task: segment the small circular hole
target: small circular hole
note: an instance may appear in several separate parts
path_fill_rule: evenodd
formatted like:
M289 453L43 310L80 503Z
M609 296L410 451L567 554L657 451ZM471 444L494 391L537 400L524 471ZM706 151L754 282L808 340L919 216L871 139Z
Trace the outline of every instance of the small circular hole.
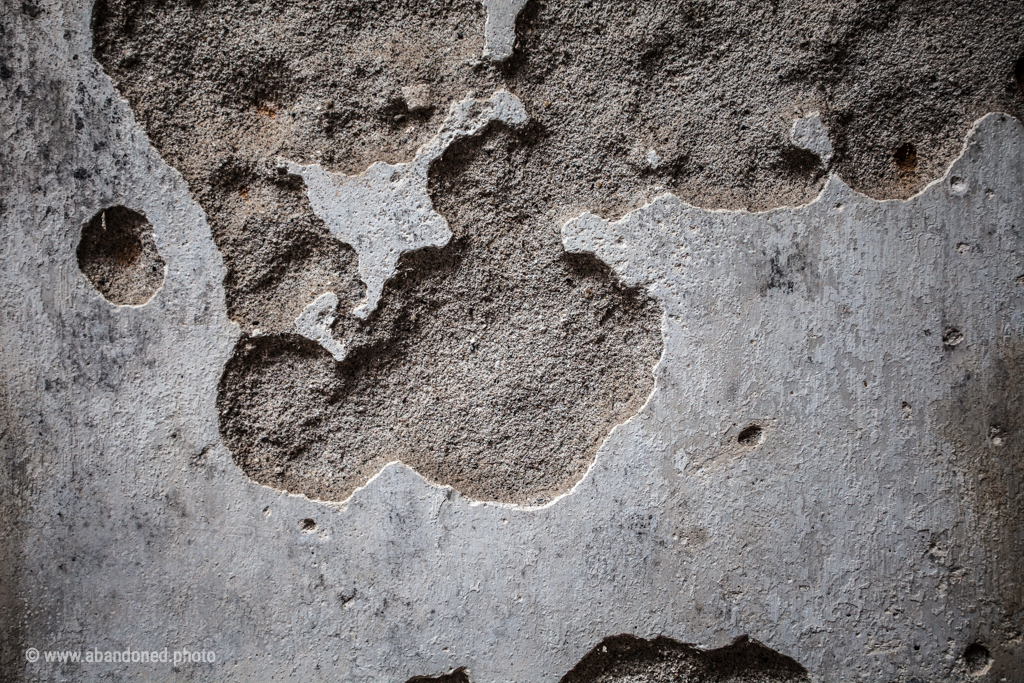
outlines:
M901 173L906 174L912 174L916 172L917 164L917 158L916 149L914 145L910 143L906 143L898 147L894 152L894 159L897 166Z
M299 522L300 529L304 532L311 533L315 531L317 527L315 520L311 518L306 518Z
M964 336L956 327L947 327L944 332L942 339L943 345L948 349L954 348L964 341Z
M748 426L741 431L738 436L737 439L740 444L744 446L755 446L761 443L763 436L763 430L761 426L754 424Z
M116 305L141 305L148 301L163 284L163 275L166 264L157 252L153 228L144 214L122 206L114 206L100 211L83 227L76 253L79 267L88 280L107 300Z
M965 650L963 654L963 658L969 672L973 674L979 675L987 671L992 662L992 658L988 649L980 643L971 643Z

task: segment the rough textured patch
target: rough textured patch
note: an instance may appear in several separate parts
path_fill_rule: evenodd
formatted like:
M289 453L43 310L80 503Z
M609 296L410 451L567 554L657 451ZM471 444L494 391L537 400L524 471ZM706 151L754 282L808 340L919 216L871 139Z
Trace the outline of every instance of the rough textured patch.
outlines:
M447 484L476 499L537 504L568 488L582 477L608 430L636 412L653 389L653 367L660 354L660 308L640 290L621 289L606 267L593 258L565 254L556 232L517 217L527 215L532 197L500 191L517 183L516 158L523 154L523 144L511 133L497 131L492 137L456 145L436 167L432 190L455 235L449 247L409 253L384 291L379 308L367 321L341 325L339 337L349 353L340 365L315 344L291 335L243 339L222 380L219 403L224 437L242 468L258 482L321 499L342 500L389 461L399 459L434 481Z
M464 668L460 668L449 674L435 677L423 676L417 676L408 680L407 683L470 683L470 679Z
M649 641L631 636L625 635L605 639L565 676L560 683L704 683L712 681L719 683L810 683L810 678L805 669L794 660L778 653L758 642L745 637L738 639L729 646L707 651L666 638L657 638Z
M397 209L383 172L430 159L429 149L451 104L506 88L524 104L532 125L518 139L516 156L496 161L491 172L516 179L497 191L498 202L521 207L500 230L530 228L544 232L586 209L614 217L667 189L700 206L758 208L807 202L819 191L829 163L855 187L879 197L908 197L950 161L969 122L991 107L1019 111L1013 64L1024 46L1024 16L1002 3L865 3L839 4L536 2L518 16L519 51L504 63L479 59L484 6L469 2L276 3L226 0L187 4L100 0L94 13L95 54L130 102L161 153L186 176L211 219L214 236L226 258L228 303L233 318L252 334L293 333L296 320L337 359L351 346L344 331L372 311L400 253L395 240L418 244L418 228L390 223L391 237L350 230ZM490 492L492 500L543 499L580 475L593 452L592 417L564 422L579 425L587 447L576 452L578 435L538 433L535 440L511 437L512 428L483 425L470 416L488 414L488 396L466 397L429 410L455 435L392 439L399 426L384 394L365 410L380 422L346 414L345 428L313 407L283 432L263 418L243 427L238 416L288 398L271 382L259 385L268 395L234 407L221 398L235 457L260 481L320 495L340 496L386 458L442 459L429 476L448 470L452 449L474 454L488 450L509 463L506 493ZM572 356L527 355L511 384L529 385L537 367L573 364ZM437 367L428 362L399 385L411 395L428 396ZM321 179L352 177L334 210L323 207ZM449 212L484 217L491 195L464 195ZM365 299L354 314L338 315L328 332L322 295L333 292L342 311ZM442 358L452 338L419 338L424 359ZM489 490L460 465L446 478L467 491ZM601 354L611 365L626 353L612 346L627 336L605 335ZM624 417L620 397L607 394L605 427ZM817 109L835 144L823 132L792 121ZM304 178L318 211L314 216L300 182L277 165L279 157ZM507 295L483 281L480 299L501 305ZM501 420L514 423L542 409L523 405L510 421L505 399ZM601 392L583 373L561 383ZM631 395L641 362L622 367ZM371 175L380 182L362 188L357 210L350 190ZM433 227L423 224L424 244L440 245ZM309 439L334 433L311 455ZM565 446L557 457L545 443L551 438ZM446 201L435 184L430 197L438 207ZM429 204L416 194L412 215ZM391 360L375 358L380 378ZM358 276L348 244L360 252ZM592 415L571 393L564 398ZM365 432L353 444L350 427ZM558 474L527 475L523 468Z
M532 3L520 15L518 53L506 67L475 60L483 37L480 3L346 2L277 5L222 0L197 5L103 2L95 10L96 54L138 112L158 147L189 177L203 177L200 159L247 153L238 143L258 140L287 157L319 162L350 174L376 161L406 161L429 137L449 105L470 91L489 92L504 86L520 97L545 132L544 145L527 170L548 180L566 210L636 207L647 189L670 187L699 206L760 208L808 201L819 187L820 174L793 159L787 136L790 122L809 107L819 107L837 142L837 168L851 186L877 197L909 196L942 171L955 155L970 123L988 110L1021 113L1013 66L1024 51L1024 19L1012 3L992 2L730 2L621 3L586 0ZM410 113L401 88L422 83L432 92L432 109ZM893 155L904 144L914 145L920 157L913 176L903 177ZM644 160L653 148L663 163L650 169Z
M117 305L140 305L149 300L163 283L165 263L159 254L154 240L152 227L144 215L122 206L116 206L99 211L83 228L77 251L78 264L83 274L108 301Z
M258 481L322 499L342 500L384 464L398 457L434 480L489 501L543 503L580 479L609 429L635 413L654 385L651 371L660 351L659 311L635 292L619 292L609 272L595 264L564 261L554 228L537 218L537 202L506 196L495 205L485 192L465 193L441 210L488 226L439 257L462 277L450 282L429 273L415 274L426 289L393 287L389 311L363 326L358 321L372 312L403 250L445 245L451 234L443 217L432 210L426 187L432 163L460 136L479 134L492 120L521 126L526 120L519 99L501 93L480 104L465 99L408 164L379 161L359 176L331 175L321 164L285 166L304 179L317 216L302 215L305 198L295 195L292 176L267 170L268 182L241 179L264 155L303 158L310 145L325 142L316 129L288 145L249 130L231 131L205 100L192 111L213 116L188 132L160 125L177 115L141 75L166 67L145 60L111 63L109 54L161 19L183 31L182 14L213 14L214 8L145 8L119 14L104 5L96 9L97 52L124 86L157 137L200 187L197 196L207 206L229 264L228 289L236 294L238 320L256 335L294 331L281 314L291 314L300 332L322 344L336 361L358 346L360 354L332 373L347 380L331 384L304 347L282 357L280 339L248 341L224 377L220 402L224 433L241 467ZM210 143L248 146L250 158L242 163L229 154L207 178L194 175L209 161ZM331 321L337 332L328 332L326 301L340 306L355 291L366 295L362 306ZM242 117L260 117L269 104L222 99L218 107ZM429 110L423 90L399 83L393 83L394 97L417 100L411 110ZM351 261L342 262L341 241L354 246L365 291L352 287ZM208 79L186 89L192 99L217 87L217 73L206 68ZM282 91L319 94L324 83L300 78ZM279 227L274 203L300 209ZM177 44L171 36L154 37L171 52ZM387 109L388 126L407 115ZM321 261L315 247L336 245ZM286 117L278 102L267 119ZM254 360L251 348L273 349ZM522 174L499 165L498 175ZM366 30L349 16L351 31ZM339 135L351 146L351 128ZM522 148L537 146L535 133ZM321 217L335 239L325 237ZM344 338L354 333L374 342ZM458 354L457 368L445 364ZM440 202L436 182L430 194Z

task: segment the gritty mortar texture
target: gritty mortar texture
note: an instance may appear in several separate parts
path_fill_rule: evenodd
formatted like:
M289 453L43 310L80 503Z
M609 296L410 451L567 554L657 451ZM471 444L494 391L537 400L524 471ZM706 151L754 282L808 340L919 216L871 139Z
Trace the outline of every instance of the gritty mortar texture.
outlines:
M527 198L506 221L543 232L586 210L617 216L668 189L699 206L760 208L811 201L830 167L854 185L880 197L908 197L949 163L968 124L991 107L1019 111L1013 63L1024 47L1024 16L1003 4L930 4L924 9L867 2L833 7L638 3L452 3L398 2L277 5L223 0L198 5L100 0L93 11L94 53L135 110L158 150L183 173L206 210L227 265L228 311L251 335L306 333L339 361L352 345L324 328L321 296L330 291L339 298L335 329L371 315L403 252L448 243L446 220L432 209L446 198L425 191L429 170L468 115L466 135L479 135L494 119L523 129L501 175L516 179L499 196L503 204ZM592 417L582 420L556 409L588 436L583 448L575 436L525 428L541 404L510 415L507 395L494 410L487 395L467 396L432 410L447 431L392 440L396 415L372 405L362 409L376 419L336 422L355 407L330 388L331 421L318 408L283 419L264 413L290 382L258 384L266 396L231 405L233 374L222 385L223 431L240 465L263 483L338 501L390 459L414 462L434 480L505 502L544 501L577 481L593 457ZM461 464L446 476L455 449L475 461L486 448L508 466L499 489L488 489ZM574 362L562 349L549 349L508 369L507 385L529 386L553 361ZM515 120L492 114L478 119L459 108L499 97L515 102ZM454 212L483 217L488 194L462 197ZM604 393L605 428L630 415L617 409L624 397ZM451 338L420 338L425 359L444 357ZM424 375L401 386L412 395L427 397L437 382ZM585 373L549 383L601 394ZM501 359L485 354L469 367L480 378ZM482 428L473 417L500 414L506 427ZM497 59L478 60L481 10L485 10L484 54ZM961 41L934 54L926 45L955 37ZM520 50L511 57L510 31L518 25ZM564 398L590 414L575 390ZM503 292L488 289L483 300L502 302ZM639 385L629 365L626 394ZM610 345L628 337L602 337ZM604 354L613 366L619 353Z
M219 400L223 435L241 468L258 482L325 500L343 500L387 463L397 459L429 478L479 500L543 504L581 479L611 427L628 419L644 404L654 385L652 370L661 353L661 308L640 290L622 288L607 268L591 257L566 255L557 234L531 221L515 221L527 208L514 192L502 191L517 180L510 170L521 151L513 133L507 132L454 147L435 167L433 194L449 198L437 208L450 219L454 238L447 247L410 253L386 288L376 315L338 334L348 355L339 365L328 351L291 335L246 338L225 371Z
M760 643L744 637L727 646L706 652L666 638L659 638L648 641L627 635L609 638L603 641L561 679L559 683L702 683L712 681L719 683L806 683L810 681L805 669L792 659L778 654Z
M819 108L837 147L835 166L853 187L878 198L908 197L940 174L952 160L970 123L988 111L1023 112L1012 68L1024 50L1024 16L1012 2L699 3L535 2L523 9L518 21L520 48L505 64L479 60L485 12L479 2L363 2L291 3L214 1L197 4L99 0L94 11L95 54L131 105L160 153L186 177L211 220L214 236L228 261L228 310L243 327L285 330L313 296L332 286L345 301L364 295L341 245L322 245L327 235L297 186L268 170L276 156L355 176L375 162L405 163L435 134L451 103L504 88L521 98L535 124L530 153L523 159L521 192L534 194L535 211L555 223L587 210L619 214L668 189L697 206L758 209L809 202L822 186L820 160L791 145L791 121ZM406 93L430 91L432 107Z
M1018 406L1024 401L1024 127L1020 125L1021 21L1013 3L699 4L528 3L518 18L515 53L499 65L483 59L483 5L131 3L137 18L81 0L0 3L0 235L0 443L1 679L6 680L405 681L464 670L474 683L557 681L584 662L607 681L671 675L710 654L746 635L803 667L811 681L1016 681L1023 668L1024 444ZM301 177L278 173L277 157L355 176L377 161L404 163L436 133L451 103L503 90L519 97L533 123L518 131L493 126L453 146L432 166L427 194L454 234L447 246L405 254L370 319L337 316L331 334L353 348L423 352L402 341L399 311L417 311L420 284L448 306L470 275L458 263L483 264L491 235L503 259L516 238L528 240L515 277L537 284L559 268L581 268L603 297L634 301L638 333L654 314L663 344L647 401L607 434L572 493L532 508L483 503L392 461L341 504L326 504L252 481L221 436L220 390L249 347L279 347L338 369L326 350L293 332L296 318L323 292L335 292L342 313L365 298L354 249L337 241L313 212ZM143 305L112 306L81 273L76 253L83 225L113 205L144 213L166 270L161 290ZM29 649L186 649L216 651L216 661L179 667L27 661ZM788 139L793 120L818 110L834 147L831 172ZM637 658L599 659L617 633L646 641ZM429 82L431 109L421 109L421 93L401 88ZM754 214L734 209L795 204ZM319 391L295 386L298 402ZM756 660L736 675L759 676Z
M82 272L105 298L116 305L141 305L150 299L163 283L165 263L160 257L154 241L152 227L143 215L122 206L115 206L98 212L83 228L77 251L78 264Z

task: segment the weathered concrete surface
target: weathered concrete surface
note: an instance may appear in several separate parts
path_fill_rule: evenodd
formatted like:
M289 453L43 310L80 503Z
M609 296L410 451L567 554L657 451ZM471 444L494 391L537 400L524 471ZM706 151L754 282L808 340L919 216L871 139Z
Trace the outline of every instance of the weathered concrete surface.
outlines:
M527 0L483 0L487 11L487 18L485 28L485 42L483 56L497 62L506 59L512 55L515 43L515 26L517 18Z
M2 153L2 363L4 676L13 680L394 680L466 666L473 681L557 681L609 634L662 635L714 648L746 633L799 662L819 681L962 680L980 643L992 655L975 680L1016 681L1023 667L1022 411L1024 365L1024 129L1012 118L995 114L981 121L950 172L908 202L877 202L854 193L834 176L814 203L760 214L702 210L666 196L616 222L586 215L562 229L567 249L594 252L627 281L640 283L666 307L656 390L640 414L611 434L586 478L567 496L534 511L473 502L392 463L342 506L329 506L256 485L242 474L219 439L216 383L240 333L226 314L221 256L187 185L152 150L128 107L90 57L88 5L3 5ZM75 252L81 228L101 208L121 204L146 214L167 270L162 289L143 307L115 307L97 293L78 269ZM24 649L163 649L215 650L217 662L171 667L27 663ZM764 440L739 443L740 429L759 424Z
M790 136L794 144L800 148L811 152L818 156L822 164L827 167L831 162L833 154L833 148L828 133L823 123L819 112L814 112L793 121Z
M401 255L413 250L446 245L453 234L444 218L435 211L427 190L430 166L458 139L478 134L492 122L498 121L512 127L522 126L528 119L521 102L508 92L498 92L485 100L468 99L452 106L449 114L434 137L418 150L413 161L403 164L374 163L364 173L353 177L331 173L317 164L305 165L283 161L289 173L302 177L306 184L312 209L336 238L354 248L358 254L360 278L367 288L365 300L353 311L358 318L365 318L376 309L386 281L391 278Z

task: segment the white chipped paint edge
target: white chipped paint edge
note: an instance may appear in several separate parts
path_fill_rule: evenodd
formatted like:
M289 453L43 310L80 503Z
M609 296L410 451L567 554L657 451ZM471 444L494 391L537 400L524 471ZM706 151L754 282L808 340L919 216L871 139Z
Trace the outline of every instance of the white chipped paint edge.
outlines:
M435 211L427 189L429 167L456 140L478 134L491 123L497 121L514 128L525 124L529 118L520 99L500 89L487 99L467 99L454 103L436 135L419 149L411 162L395 164L376 162L360 175L352 176L327 171L317 164L303 165L283 159L279 160L289 172L303 177L312 209L337 239L352 246L357 253L359 274L367 289L365 298L352 312L357 318L365 319L376 309L386 281L391 277L402 254L426 247L443 247L450 241L452 234L446 219ZM328 334L322 324L314 324L313 319L326 320L326 305L332 300L324 292L302 312L296 322L297 332L323 345L338 360L344 359L344 349Z
M488 59L495 61L503 61L512 55L515 42L515 23L520 12L526 4L526 0L483 0L487 15L485 27L485 41L483 56Z
M337 362L344 360L347 353L346 347L335 339L331 332L331 328L336 318L335 313L339 302L337 296L332 292L326 292L319 296L301 312L295 322L295 328L297 333L318 343L332 355Z
M828 131L823 123L819 112L813 112L803 117L797 119L793 122L790 132L790 138L793 144L800 148L811 152L817 155L825 167L829 167L833 154L833 148Z

